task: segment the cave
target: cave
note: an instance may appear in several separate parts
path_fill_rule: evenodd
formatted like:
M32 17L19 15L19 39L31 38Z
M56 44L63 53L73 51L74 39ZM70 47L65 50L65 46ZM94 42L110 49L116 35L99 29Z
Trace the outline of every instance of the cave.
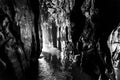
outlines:
M120 54L119 56L120 50L120 38L119 34L120 24L120 5L119 7L120 1L118 0L0 0L0 80L120 80Z

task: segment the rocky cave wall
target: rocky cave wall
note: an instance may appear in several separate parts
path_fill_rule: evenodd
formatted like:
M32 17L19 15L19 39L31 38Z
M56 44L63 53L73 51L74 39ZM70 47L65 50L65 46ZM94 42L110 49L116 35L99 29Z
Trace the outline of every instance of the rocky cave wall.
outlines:
M119 36L118 38L119 32L119 25L118 25L120 17L119 12L119 1L115 0L106 1L100 0L101 1L93 0L0 0L0 67L1 71L0 72L0 79L3 80L28 80L26 79L33 80L119 80Z

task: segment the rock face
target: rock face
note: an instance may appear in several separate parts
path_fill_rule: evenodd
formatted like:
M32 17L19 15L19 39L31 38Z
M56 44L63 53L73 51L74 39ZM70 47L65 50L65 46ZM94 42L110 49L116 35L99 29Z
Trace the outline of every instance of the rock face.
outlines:
M30 0L32 1L25 0L21 1L17 0L9 1L11 0L1 0L0 3L0 16L2 17L0 23L0 48L2 53L1 54L1 67L6 67L7 65L7 69L5 69L5 73L4 75L6 76L8 70L9 73L9 67L13 68L11 70L13 73L14 74L10 77L14 76L15 80L22 80L31 79L32 77L29 78L28 76L31 76L35 73L30 70L36 71L36 76L38 71L33 69L32 70L32 66L38 62L38 59L41 53L41 51L47 52L47 54L51 54L51 56L57 56L57 59L61 59L61 61L64 67L65 64L63 63L66 58L65 48L67 43L72 41L70 31L71 33L71 27L69 14L73 7L74 3L74 1L68 1L70 0L64 1L60 1L62 0L53 1L55 0L50 1L42 0L44 1L34 0L36 1ZM63 54L61 55L61 52L65 54ZM38 69L37 67L33 67L33 68L37 68Z
M92 0L0 0L0 80L119 80L119 26L114 29L114 27L119 21L118 17L119 13L118 10L114 9L119 1L111 0L112 1ZM113 12L118 13L118 14L114 14Z
M0 8L1 9L0 12L1 12L0 15L2 19L1 20L1 25L0 23L1 32L0 30L1 36L0 46L1 54L1 58L6 64L6 69L3 74L4 74L5 77L9 76L10 73L12 73L14 74L11 74L10 80L14 80L12 79L14 78L18 80L22 80L27 79L27 71L30 67L31 59L32 61L31 55L35 53L33 51L32 48L34 42L35 44L35 41L32 41L34 37L32 36L36 33L33 32L35 32L33 28L34 28L34 18L33 14L28 7L24 2L20 3L19 2L19 1L14 3L14 1L12 2L8 0L1 0L0 3L1 3ZM19 4L18 6L15 4ZM9 73L7 73L8 71ZM23 3L25 4L22 4ZM37 61L37 58L36 59ZM9 77L8 78L9 80Z
M114 70L116 80L119 80L120 78L119 76L120 72L119 71L120 65L119 54L120 56L119 51L120 50L119 47L120 49L119 44L119 30L120 28L118 24L118 27L112 31L108 39L107 43L111 53L111 59Z

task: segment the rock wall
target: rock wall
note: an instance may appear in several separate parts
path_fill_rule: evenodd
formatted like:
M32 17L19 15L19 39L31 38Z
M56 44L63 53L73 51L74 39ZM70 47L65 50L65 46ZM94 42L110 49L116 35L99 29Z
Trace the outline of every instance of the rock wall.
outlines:
M119 10L119 1L115 0L84 0L0 0L0 71L0 80L28 80L26 79L33 80L73 80L119 80L119 28L118 24L120 19Z

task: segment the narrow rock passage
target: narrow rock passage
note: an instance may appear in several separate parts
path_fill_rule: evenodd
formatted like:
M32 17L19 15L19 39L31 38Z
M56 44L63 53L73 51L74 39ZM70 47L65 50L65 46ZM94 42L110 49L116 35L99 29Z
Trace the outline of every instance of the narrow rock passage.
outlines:
M39 63L39 80L55 80L52 74L53 73L53 69L51 68L49 63L46 61L44 57L40 59L38 59Z
M39 72L39 76L38 80L71 80L72 78L69 73L68 71L63 70L60 68L61 66L59 63L58 59L57 61L57 56L55 59L55 56L48 55L51 53L45 52L40 53L44 55L40 57L42 58L40 58L38 59L39 65L39 70L38 68Z

